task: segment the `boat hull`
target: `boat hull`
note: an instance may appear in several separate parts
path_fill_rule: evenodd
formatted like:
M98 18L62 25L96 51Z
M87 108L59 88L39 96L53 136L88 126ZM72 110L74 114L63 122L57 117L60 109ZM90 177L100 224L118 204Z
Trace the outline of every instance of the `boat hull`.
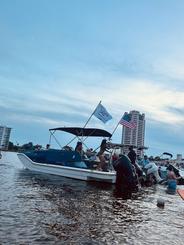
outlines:
M78 168L51 164L45 163L38 163L33 161L23 153L18 153L17 155L20 160L26 169L33 171L50 174L57 175L70 178L81 180L90 181L95 181L111 183L115 183L116 177L116 173L115 171L109 172L104 172L95 170Z

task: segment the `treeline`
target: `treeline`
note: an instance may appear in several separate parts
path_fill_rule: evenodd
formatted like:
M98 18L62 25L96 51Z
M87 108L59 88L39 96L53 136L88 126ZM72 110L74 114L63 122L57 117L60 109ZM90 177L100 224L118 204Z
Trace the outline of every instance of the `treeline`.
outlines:
M40 148L41 150L42 146L43 145L37 145L39 144L34 145L32 142L28 142L28 143L22 145L16 144L16 145L12 142L11 141L9 142L8 151L14 151L16 152L25 151L38 149Z

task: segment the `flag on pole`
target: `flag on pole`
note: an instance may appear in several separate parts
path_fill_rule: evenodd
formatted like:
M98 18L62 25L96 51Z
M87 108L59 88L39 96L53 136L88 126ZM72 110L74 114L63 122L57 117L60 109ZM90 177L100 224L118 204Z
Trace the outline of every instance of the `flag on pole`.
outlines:
M95 116L104 123L105 123L110 120L112 119L112 117L107 111L104 106L103 106L100 102L94 112L94 116Z
M119 123L120 124L128 128L132 129L136 128L136 124L131 120L131 116L126 112L125 112Z

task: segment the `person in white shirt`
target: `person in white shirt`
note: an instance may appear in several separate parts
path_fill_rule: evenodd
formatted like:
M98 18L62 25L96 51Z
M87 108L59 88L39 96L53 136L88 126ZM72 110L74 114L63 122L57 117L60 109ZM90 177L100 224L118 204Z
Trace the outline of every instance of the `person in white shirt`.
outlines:
M154 162L150 162L148 163L144 166L144 170L145 170L147 176L150 176L152 174L155 178L156 182L158 183L162 180L159 175L158 171L158 167Z

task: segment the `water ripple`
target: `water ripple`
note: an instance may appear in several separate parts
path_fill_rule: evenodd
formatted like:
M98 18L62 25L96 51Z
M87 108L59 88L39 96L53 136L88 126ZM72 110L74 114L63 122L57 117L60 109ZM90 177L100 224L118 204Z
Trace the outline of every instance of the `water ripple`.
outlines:
M0 162L0 183L1 187L0 204L0 244L86 244L151 244L183 244L183 230L184 222L183 218L184 208L183 201L178 195L172 196L166 194L164 188L159 186L152 188L143 189L130 200L124 200L115 196L111 185L88 183L55 176L38 174L27 171L20 167L20 163L8 161ZM165 209L159 209L156 205L157 199L161 196L165 201Z

